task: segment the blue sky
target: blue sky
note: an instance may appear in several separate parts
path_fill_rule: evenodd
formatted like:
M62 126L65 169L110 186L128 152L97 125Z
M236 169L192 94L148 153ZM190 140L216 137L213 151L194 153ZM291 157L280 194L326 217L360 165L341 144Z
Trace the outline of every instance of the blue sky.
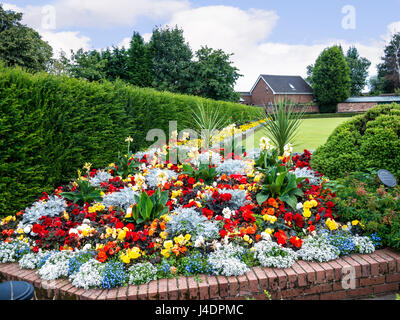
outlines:
M354 44L362 55L373 61L370 74L374 74L385 44L393 32L400 32L400 0L371 1L361 0L305 0L301 1L289 0L284 1L254 0L115 0L40 0L36 1L16 0L10 0L2 2L6 8L22 11L25 17L24 23L36 29L53 47L56 53L60 51L76 50L81 47L88 49L94 48L99 49L114 45L120 46L128 44L133 31L138 31L148 40L154 27L178 24L184 31L185 37L194 51L203 45L233 53L232 60L243 76L237 81L236 90L249 90L259 74L289 74L305 76L307 64L313 63L323 48L339 43L346 49ZM49 5L54 9L54 17L55 27L43 27L43 16L53 14L53 11L41 11ZM353 14L348 21L354 22L354 28L344 28L342 22L344 18L349 17L349 11L343 14L342 9L350 7Z

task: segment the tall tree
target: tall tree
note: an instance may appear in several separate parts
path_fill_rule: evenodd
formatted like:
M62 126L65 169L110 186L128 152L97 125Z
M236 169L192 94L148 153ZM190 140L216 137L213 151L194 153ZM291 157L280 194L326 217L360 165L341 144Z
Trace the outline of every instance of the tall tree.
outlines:
M134 32L130 45L128 52L127 66L129 75L128 80L131 84L141 87L151 87L153 79L152 66L152 52L149 45L145 43L143 38L138 32Z
M382 58L382 63L377 65L378 71L378 77L383 79L384 83L384 91L387 93L392 93L396 88L400 88L400 33L396 33L398 34L394 34L389 44L385 47L384 54Z
M67 73L71 76L77 78L81 78L85 79L89 81L97 81L106 78L106 72L105 68L108 60L102 59L101 55L97 50L89 51L84 51L83 49L79 49L75 54L71 49L71 59L65 60Z
M17 13L10 10L4 10L1 3L0 6L0 59L6 62L10 66L18 65L26 68L34 72L46 70L51 62L53 53L52 47L46 42L42 40L40 35L34 30L26 26L21 23L22 17L22 13Z
M340 46L333 46L324 50L317 59L314 66L312 74L312 79L314 94L318 102L321 112L335 112L337 103L344 101L350 96L350 69L347 63L342 50Z
M195 61L193 66L194 72L194 78L195 88L193 94L217 100L233 101L237 102L240 96L239 94L235 92L234 87L237 79L241 76L238 72L238 69L232 65L230 58L233 54L227 54L220 49L216 50L209 48L206 46L199 49L196 53L197 61Z
M185 41L182 30L176 26L173 28L168 27L161 29L163 28L158 27L154 29L150 42L150 47L153 57L152 64L153 68L153 87L159 90L166 90L179 93L188 93L192 85L190 83L192 67L192 60L193 54L189 46Z
M113 47L112 50L108 48L100 53L100 60L105 60L105 67L104 67L106 79L112 81L119 79L126 81L128 81L130 77L128 66L128 51L124 48Z
M362 91L367 84L368 72L369 67L371 66L371 62L365 58L360 56L356 47L350 47L347 52L346 57L347 64L350 68L350 76L351 86L350 91L352 96L356 96L360 95Z

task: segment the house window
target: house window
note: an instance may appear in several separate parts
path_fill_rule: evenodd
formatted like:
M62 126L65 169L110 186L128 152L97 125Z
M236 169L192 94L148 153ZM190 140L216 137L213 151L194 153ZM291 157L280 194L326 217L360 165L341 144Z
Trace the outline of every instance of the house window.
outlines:
M266 87L266 93L270 92L269 91L268 87Z

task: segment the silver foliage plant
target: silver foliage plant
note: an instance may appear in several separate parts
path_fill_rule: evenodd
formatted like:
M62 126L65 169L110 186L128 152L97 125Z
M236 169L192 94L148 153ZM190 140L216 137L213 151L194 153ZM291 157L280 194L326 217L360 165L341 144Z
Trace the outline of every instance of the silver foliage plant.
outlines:
M113 178L111 174L104 170L99 170L95 175L95 176L89 179L90 184L95 187L100 187L101 185L101 183L105 183L109 181L112 177Z
M103 196L103 200L102 202L103 204L106 208L110 206L122 208L122 209L126 210L128 209L130 205L132 205L136 204L135 195L138 195L138 192L134 191L130 188L128 187L124 187L126 188L120 189L120 190L107 195Z
M224 174L228 175L237 174L244 175L246 174L246 170L248 166L246 162L242 160L240 160L228 159L218 165L216 169L217 173L221 175Z
M62 197L54 196L50 196L48 200L42 201L37 201L30 207L25 209L22 220L22 225L33 224L37 222L42 216L51 217L60 216L64 212L67 207L66 201Z
M194 241L201 236L205 239L210 240L215 239L219 236L219 231L218 222L212 222L210 221L194 208L179 208L174 211L178 214L174 215L171 215L171 220L167 222L166 226L166 230L169 235L173 236L185 233L190 233L193 237Z

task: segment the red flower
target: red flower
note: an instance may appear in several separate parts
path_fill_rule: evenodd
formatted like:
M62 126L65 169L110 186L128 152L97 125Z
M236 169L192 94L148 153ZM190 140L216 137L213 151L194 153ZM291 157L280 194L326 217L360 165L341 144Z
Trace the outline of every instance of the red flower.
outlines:
M214 212L211 210L207 208L203 208L202 211L203 214L206 218L207 216L208 221L209 219L210 221L213 216Z
M300 249L303 243L303 241L299 238L295 236L294 236L290 238L290 243L295 247Z
M220 230L220 232L219 232L221 237L223 238L227 235L227 231L225 230Z
M196 180L195 179L191 177L192 178L187 179L188 184L192 185L195 184Z
M292 221L293 217L293 213L289 212L287 213L285 213L284 218L285 221L288 222Z
M283 230L279 230L279 231L274 234L274 235L277 239L278 244L283 245L285 245L288 238L284 231Z
M34 224L36 225L33 225L32 231L37 234L41 232L42 230L42 226L38 224Z
M220 199L223 201L226 201L227 202L231 200L232 196L232 195L228 193L225 193L220 195Z
M134 224L130 223L129 223L125 226L131 231L133 231L135 228Z
M122 222L118 221L115 226L116 229L121 229L125 226L124 225Z

